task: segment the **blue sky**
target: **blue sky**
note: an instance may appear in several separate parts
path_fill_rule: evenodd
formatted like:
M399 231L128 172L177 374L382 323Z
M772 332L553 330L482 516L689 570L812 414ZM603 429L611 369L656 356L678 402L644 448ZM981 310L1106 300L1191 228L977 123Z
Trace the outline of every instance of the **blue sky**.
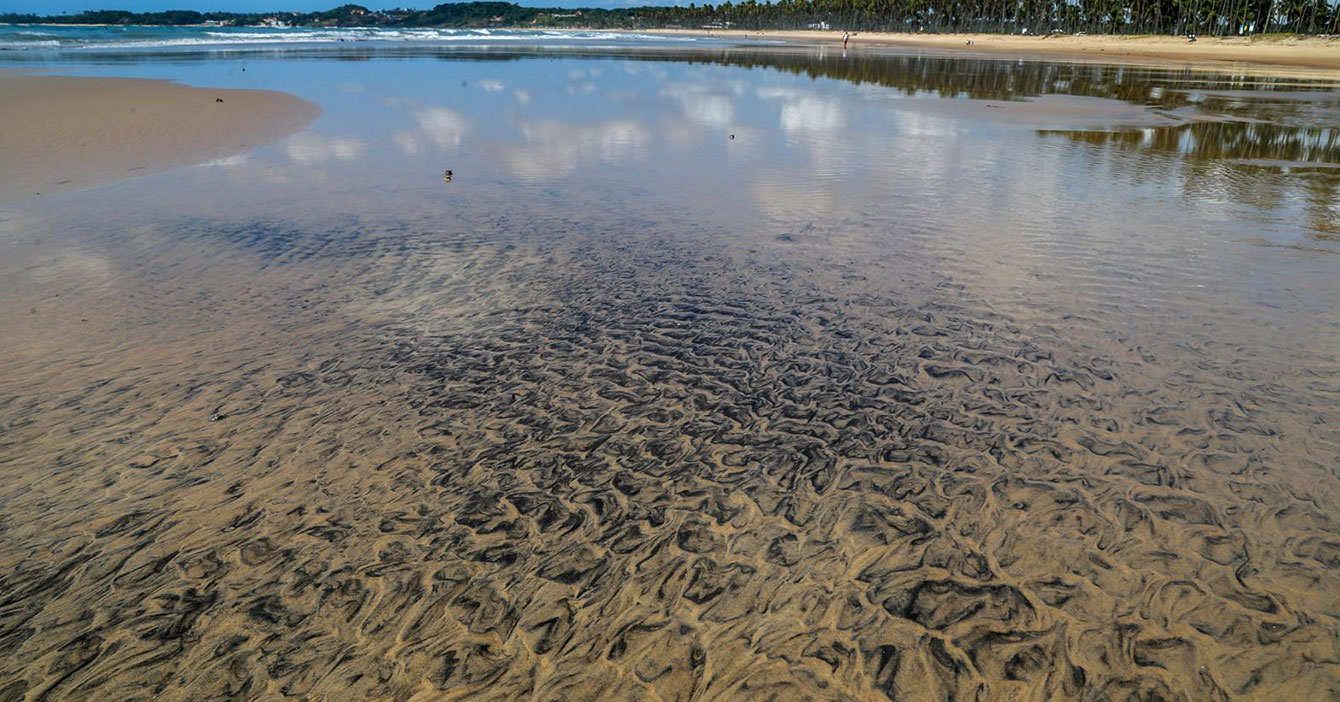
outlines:
M202 11L262 12L276 10L310 11L327 9L351 2L375 9L402 6L425 8L438 4L446 0L428 0L418 3L407 0L399 2L357 2L353 0L0 0L0 11L48 14L72 13L86 10L109 9L122 9L134 11L155 11L171 9L186 9Z
M396 0L383 2L378 0L259 0L0 0L0 12L28 12L42 14L74 13L86 10L107 9L122 9L134 11L155 11L171 9L186 9L204 11L265 12L276 10L305 11L324 10L351 2L375 9L398 7L426 9L447 0ZM510 0L523 5L561 7L623 5L617 0ZM671 4L668 0L637 0L636 5Z

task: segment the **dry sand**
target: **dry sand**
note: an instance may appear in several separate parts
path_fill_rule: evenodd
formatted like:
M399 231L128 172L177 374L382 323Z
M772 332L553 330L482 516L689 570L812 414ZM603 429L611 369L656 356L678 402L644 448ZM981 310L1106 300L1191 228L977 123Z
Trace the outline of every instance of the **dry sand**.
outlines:
M871 44L953 50L960 52L1133 60L1203 64L1214 63L1251 64L1332 70L1340 70L1340 38L1267 39L1202 37L1193 43L1181 37L1159 36L1029 36L986 34L928 34L859 32L852 39L850 48L857 49ZM792 41L832 44L841 42L842 31L793 31L698 30L648 30L650 34L782 39Z
M157 80L76 77L0 72L0 99L6 108L0 112L0 162L4 162L4 178L0 183L0 204L39 195L103 184L164 169L228 156L289 134L311 121L320 112L317 106L293 96L272 91L206 89Z

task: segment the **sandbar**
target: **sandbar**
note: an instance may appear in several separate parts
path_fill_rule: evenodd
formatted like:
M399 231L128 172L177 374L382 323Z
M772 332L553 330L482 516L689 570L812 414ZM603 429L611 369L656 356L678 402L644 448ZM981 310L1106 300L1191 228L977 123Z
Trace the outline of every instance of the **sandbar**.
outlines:
M200 88L162 80L66 76L0 71L0 147L0 157L5 177L0 180L0 204L107 183L176 167L234 155L298 131L320 113L316 105L292 95L274 91Z

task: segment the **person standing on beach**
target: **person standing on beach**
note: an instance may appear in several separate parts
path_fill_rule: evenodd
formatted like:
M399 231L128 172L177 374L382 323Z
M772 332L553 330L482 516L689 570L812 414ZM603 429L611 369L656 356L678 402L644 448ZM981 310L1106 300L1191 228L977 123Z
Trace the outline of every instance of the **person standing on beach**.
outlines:
M850 36L848 32L844 31L843 38L842 36L844 51L847 47Z

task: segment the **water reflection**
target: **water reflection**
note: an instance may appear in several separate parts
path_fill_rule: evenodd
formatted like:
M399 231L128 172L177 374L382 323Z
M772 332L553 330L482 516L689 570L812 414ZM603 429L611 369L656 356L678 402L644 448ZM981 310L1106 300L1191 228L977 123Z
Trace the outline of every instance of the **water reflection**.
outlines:
M385 165L402 173L411 162L422 173L440 172L439 153L460 150L453 160L489 155L512 176L527 182L570 180L589 165L630 167L646 163L685 168L739 181L741 194L774 221L797 227L834 212L868 209L862 203L897 179L899 195L921 200L948 197L943 178L1014 182L1018 164L1028 162L1036 172L1067 172L1066 158L1146 183L1186 172L1189 180L1174 184L1187 198L1204 203L1230 201L1286 217L1299 197L1311 203L1305 226L1326 233L1333 228L1326 199L1335 186L1327 173L1298 173L1299 167L1335 164L1340 92L1332 81L1138 66L958 58L863 51L841 56L825 52L713 46L689 50L526 47L378 47L252 52L237 57L251 63L251 72L219 71L215 54L183 52L160 55L70 57L98 70L179 72L191 66L214 67L209 79L243 87L274 73L297 74L300 66L353 57L374 63L344 66L340 79L325 87L275 77L273 87L293 90L319 102L348 105L284 146L293 161L307 163L363 160L363 170L393 152L413 160ZM384 106L412 124L381 132L372 104ZM1015 130L1043 129L1040 152L1015 142ZM386 81L380 70L394 64L420 86ZM1053 200L1059 193L1039 191L1043 180L1022 180L1036 186L1026 197ZM537 81L528 66L554 65L547 81ZM1045 148L1061 139L1075 147L1068 155ZM1267 236L1289 240L1274 227ZM1065 178L1049 187L1068 188Z
M779 70L813 78L834 78L857 84L871 84L893 89L905 96L1005 100L1049 94L1061 94L1106 98L1169 109L1197 106L1210 111L1262 110L1259 99L1264 92L1281 96L1288 101L1275 103L1302 110L1312 101L1320 116L1340 102L1334 81L1323 79L1289 78L1208 73L1201 70L1085 63L1065 63L862 53L839 59L816 60L813 56L800 53L721 52L704 59L726 65ZM1322 105L1315 105L1318 98L1324 98Z
M285 151L293 161L302 164L319 164L328 160L351 161L358 159L367 146L362 140L353 138L330 137L311 132L305 132L289 138L285 144Z
M735 107L732 92L720 91L714 86L698 83L673 83L664 86L661 91L662 95L677 102L688 119L704 128L720 130L730 128L735 120Z
M285 148L295 161L354 159L372 144L359 173L382 160L389 149L412 160L387 162L384 179L393 181L411 165L417 173L440 173L439 153L449 149L476 176L502 166L508 176L530 184L595 178L589 167L684 169L697 182L722 182L710 195L687 192L680 197L706 202L735 193L771 222L794 230L842 213L879 212L869 203L890 193L908 214L931 202L961 199L956 183L993 193L996 210L1009 213L1021 198L1037 203L1063 201L1074 184L1100 170L1129 182L1174 187L1189 201L1232 209L1243 205L1275 223L1288 221L1302 201L1300 236L1289 223L1236 237L1290 245L1302 240L1325 241L1333 227L1334 174L1297 172L1302 165L1322 166L1339 162L1334 121L1340 94L1332 82L1139 67L856 53L844 58L823 54L718 48L680 52L652 51L617 54L589 48L571 51L536 49L437 51L421 49L389 55L423 88L377 86L376 69L350 68L332 92L360 113L381 104L414 126L378 132L377 122L336 124L357 137L326 138L316 131L293 138ZM554 62L550 81L536 81L527 61ZM1047 147L1062 139L1074 148L1067 153ZM343 87L355 83L369 88L357 94ZM1004 183L1028 186L1003 192Z
M1119 131L1040 131L1044 138L1063 139L1098 158L1127 180L1176 183L1187 198L1247 204L1262 214L1288 208L1290 202L1303 201L1306 234L1313 242L1334 242L1340 229L1340 130L1326 127L1290 127L1267 123L1217 122L1197 122L1183 125Z
M397 132L393 137L397 144L408 154L418 153L420 141L425 141L439 149L443 149L460 145L464 136L471 126L471 122L458 112L444 107L433 107L413 110L412 116L418 125L418 130Z
M1275 162L1282 166L1340 165L1340 130L1326 127L1290 127L1266 123L1218 122L1196 122L1183 125L1111 132L1103 131L1044 131L1043 136L1063 136L1076 142L1098 146L1116 146L1121 149L1157 152L1173 158L1189 158L1203 160Z
M506 148L505 160L514 175L524 180L537 181L561 179L570 176L582 165L593 162L613 164L639 160L645 156L652 133L643 124L630 120L616 120L599 123L572 124L549 121L539 122L521 121L517 127L525 141L524 145Z
M367 52L335 69L321 55L249 65L245 77L226 61L118 63L109 70L294 91L326 108L311 130L239 158L20 206L0 222L0 322L19 343L0 348L6 450L0 458L0 587L15 605L0 612L9 696L132 698L153 687L167 698L359 697L555 698L1038 699L1324 698L1336 679L1318 644L1335 641L1337 482L1340 258L1335 240L1334 129L1304 116L1326 111L1333 88L1174 71L894 56L769 54L731 50L682 54Z

